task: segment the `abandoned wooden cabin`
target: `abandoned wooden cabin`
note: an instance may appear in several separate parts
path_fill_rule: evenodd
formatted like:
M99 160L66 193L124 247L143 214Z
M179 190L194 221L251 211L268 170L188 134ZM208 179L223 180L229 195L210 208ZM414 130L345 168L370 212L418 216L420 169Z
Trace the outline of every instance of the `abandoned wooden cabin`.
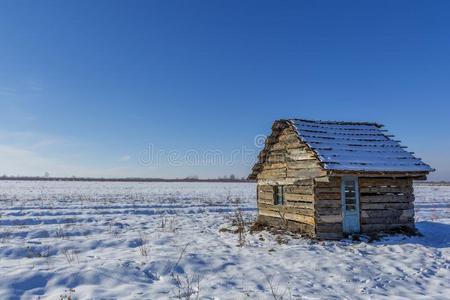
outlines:
M356 122L317 121L297 119L275 121L272 128L272 133L267 139L249 178L257 181L258 221L273 226L280 226L321 239L337 239L353 233L368 233L391 230L404 227L414 230L414 205L413 180L424 180L429 172L434 171L431 167L415 157L389 135L382 125L376 123Z

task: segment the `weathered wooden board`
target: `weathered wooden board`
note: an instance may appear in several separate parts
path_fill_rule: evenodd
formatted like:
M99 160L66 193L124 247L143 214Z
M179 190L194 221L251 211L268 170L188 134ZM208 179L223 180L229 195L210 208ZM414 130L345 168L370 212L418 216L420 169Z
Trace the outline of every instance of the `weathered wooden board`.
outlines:
M316 215L316 219L318 224L321 223L321 224L326 223L338 223L342 222L342 215L338 214L336 215Z
M265 200L269 201L269 200L273 202L274 200L274 198L273 193L265 192L260 192L258 195L258 199L261 200Z
M341 194L339 193L330 193L328 194L324 194L316 195L316 201L329 200L340 200L341 198Z
M314 182L313 184L313 179L311 178L308 178L304 179L298 179L295 181L295 185L302 186L313 186Z
M410 187L412 186L412 179L408 178L403 179L383 178L360 178L359 183L360 187L368 187L389 186Z
M295 169L289 169L288 167L287 173L287 177L293 177L301 179L312 178L318 176L325 176L327 172L318 168L304 169L299 170Z
M302 194L307 195L305 194L312 195L313 193L313 186L311 185L302 185L304 186L298 185L287 185L289 186L284 186L284 191L285 193L294 194Z
M279 169L277 170L262 170L258 175L258 180L265 179L275 179L279 178L282 179L286 177L286 170L284 169Z
M343 230L342 223L332 223L324 224L320 223L316 225L316 232L319 233L335 233L342 234Z
M316 205L315 209L316 215L340 215L342 214L342 210L340 206L338 207L328 208L330 207L317 207Z
M307 159L303 160L289 161L287 165L288 169L292 170L311 169L319 169L320 171L320 165L316 159Z
M290 149L286 147L286 156L289 162L290 161L305 160L309 160L313 159L317 161L313 154L307 151L305 150L307 149L302 149L294 148Z
M362 202L361 205L361 210L379 210L400 209L413 209L415 205L411 202L398 202L378 203L370 203Z
M312 202L294 201L286 201L286 205L289 206L303 208L314 209L314 203Z
M414 197L412 194L406 195L392 195L386 194L384 195L361 195L360 198L360 202L363 203L390 203L394 202L398 203L403 202L410 202L414 201Z
M269 154L270 155L266 158L267 160L267 162L272 163L278 163L285 162L286 160L285 155L281 155Z
M275 211L276 212L280 211L283 212L308 216L314 216L314 210L311 208L304 208L293 206L283 205L285 206L281 207L277 205L272 205L264 204L260 203L258 206L259 209ZM280 215L277 216L280 217Z
M314 217L310 216L306 216L287 212L283 214L285 219L294 221L307 224L314 225L315 221ZM276 211L264 209L259 209L259 215L274 217L276 218L280 218L280 213Z
M325 194L329 194L331 193L336 194L340 194L341 192L341 188L339 187L320 187L316 188L315 189L315 193L318 195Z
M314 225L296 222L291 220L288 220L288 230L291 230L295 232L299 232L303 234L305 234L309 236L314 237L315 235ZM284 227L285 225L281 219L268 216L259 215L258 218L258 222L276 227Z
M361 219L366 218L392 218L404 216L405 217L410 217L414 215L414 209L402 210L396 210L390 209L388 210L362 210L361 213Z
M339 177L328 177L329 182L320 181L316 181L315 185L317 189L318 188L334 188L332 187L340 188L341 184L341 178Z
M339 199L335 199L337 200L316 200L314 203L315 207L318 208L340 208L341 206L341 200Z
M314 200L314 196L313 194L307 195L309 194L295 194L285 193L284 195L284 199L287 201L296 201L309 202L313 202Z
M409 186L408 187L396 186L398 187L383 186L380 186L376 187L360 187L360 193L362 194L377 193L381 194L392 193L400 193L409 194L413 193L413 188Z
M284 171L287 167L287 163L283 162L276 162L274 163L268 163L264 164L262 170L282 170Z
M267 185L258 185L258 188L260 193L264 192L273 193L273 186Z

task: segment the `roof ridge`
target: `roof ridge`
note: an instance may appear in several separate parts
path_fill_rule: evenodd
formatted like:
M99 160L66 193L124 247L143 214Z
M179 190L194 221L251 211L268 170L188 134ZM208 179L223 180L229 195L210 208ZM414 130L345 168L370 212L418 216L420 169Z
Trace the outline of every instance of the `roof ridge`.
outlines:
M316 124L345 125L364 125L375 126L379 128L385 127L383 126L385 125L375 122L371 122L351 121L342 121L322 120L317 120L298 118L290 118L288 119L282 119L279 121L288 121L292 122L295 121L299 121L311 123Z

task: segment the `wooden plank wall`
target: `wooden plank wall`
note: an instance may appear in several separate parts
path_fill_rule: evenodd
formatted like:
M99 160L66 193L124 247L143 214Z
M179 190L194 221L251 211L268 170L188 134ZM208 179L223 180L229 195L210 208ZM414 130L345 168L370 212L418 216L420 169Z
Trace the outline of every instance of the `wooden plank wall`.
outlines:
M360 203L360 211L361 233L368 233L392 229L404 226L414 228L414 197L413 192L412 179L408 178L395 179L391 178L359 177ZM315 197L314 205L316 222L316 236L319 238L339 238L343 236L342 227L341 186L341 181L340 177L329 177L329 182L316 182L314 190Z
M406 226L410 228L414 228L414 203L413 184L411 178L360 178L359 182L360 188L361 227L361 231L366 233L391 229Z
M343 236L342 218L341 195L341 177L329 177L328 182L316 181L314 190L315 198L314 206L315 210L316 226L316 237L326 239L337 239Z
M272 224L270 225L283 225L284 219L290 222L290 227L294 227L298 231L305 233L309 235L314 235L315 220L314 213L314 193L313 178L317 176L323 176L327 173L322 170L321 166L310 149L299 140L296 133L293 128L289 127L281 128L281 132L276 139L272 137L271 144L267 149L265 155L265 160L262 164L261 169L257 177L258 181L258 207L259 219ZM274 205L274 194L273 187L276 185L284 185L285 205Z
M263 155L265 159L257 176L258 182L264 184L268 183L275 184L293 184L296 180L309 179L319 176L325 176L326 172L321 167L318 160L307 146L299 140L296 132L290 127L285 127L280 130L279 136L275 136L276 130L268 139L266 148Z
M313 203L314 197L312 192L313 190L312 182L308 183L287 185L284 186L284 197L285 201L284 205L274 205L274 195L273 186L269 185L258 185L258 207L259 221L263 220L274 226L281 227L287 226L297 231L310 235L314 235L314 227L315 221L314 216ZM296 223L294 224L284 224L285 221L289 223Z

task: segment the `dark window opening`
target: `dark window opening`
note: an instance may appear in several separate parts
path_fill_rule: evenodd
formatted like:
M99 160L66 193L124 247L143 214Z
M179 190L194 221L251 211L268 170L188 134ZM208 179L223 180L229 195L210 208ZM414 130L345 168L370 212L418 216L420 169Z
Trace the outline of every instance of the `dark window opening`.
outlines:
M283 205L284 203L284 191L283 186L274 186L274 204L277 205Z

